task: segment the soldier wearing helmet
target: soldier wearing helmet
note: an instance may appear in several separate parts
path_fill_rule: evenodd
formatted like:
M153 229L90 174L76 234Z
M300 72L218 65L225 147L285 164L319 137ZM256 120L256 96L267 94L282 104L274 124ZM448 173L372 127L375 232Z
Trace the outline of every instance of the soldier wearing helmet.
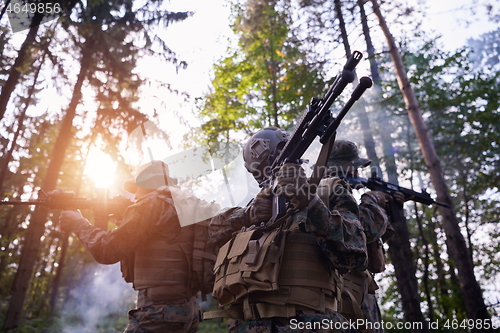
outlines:
M327 164L327 174L341 177L357 173L357 169L366 167L371 164L371 160L359 157L359 152L357 146L353 142L342 140L336 140L332 148Z
M169 175L168 165L161 161L153 161L140 167L136 173L136 177L126 181L123 186L126 191L135 195L136 201L123 213L123 220L117 228L108 231L97 228L88 222L79 211L66 210L62 211L59 220L61 230L75 233L96 261L102 264L113 264L119 262L124 280L133 284L133 288L138 292L136 309L130 310L128 314L129 322L123 333L144 332L158 333L165 332L196 332L201 314L198 301L199 289L193 285L192 259L195 246L195 223L213 217L220 208L217 204L206 202L184 192L176 186L177 180ZM191 211L191 215L180 212Z
M361 197L361 207L370 207L369 211L373 213L365 214L372 217L368 219L369 223L364 223L361 219L367 238L367 243L370 243L379 238L385 233L389 222L385 210L387 202L395 200L403 204L404 200L404 195L398 191L392 196L384 192L376 191L367 191ZM336 140L332 148L326 167L326 177L338 177L343 178L347 176L352 176L356 177L358 174L358 169L366 167L370 165L372 161L359 156L359 150L355 143L345 140Z
M289 138L289 134L282 129L275 127L266 127L251 137L245 146L243 153L244 165L247 171L251 173L259 184L270 175L270 167L275 158L277 157Z
M285 131L274 127L266 127L253 135L246 143L243 155L246 168L260 184L274 172L277 192L284 193L290 204L286 216L276 221L271 221L273 195L270 188L265 188L245 207L235 207L226 209L213 218L210 227L211 238L220 248L215 269L216 279L213 295L226 310L205 313L205 318L229 317L229 332L292 332L311 322L328 322L332 324L321 328L316 332L348 332L348 322L339 312L341 275L352 269L366 269L366 252L365 237L358 219L358 207L345 182L337 178L336 186L343 190L336 191L335 200L330 209L315 195L308 191L309 182L302 167L296 164L286 163L275 170L268 169L289 138Z
M382 244L392 236L394 232L385 209L387 202L394 200L402 204L404 200L404 195L396 191L392 198L389 194L377 191L367 191L361 197L361 201L359 205L360 215L360 220L366 236L368 255L368 270L364 272L353 270L344 277L345 286L356 299L361 306L364 318L374 323L381 322L381 314L374 294L377 287L372 276L385 270L385 252ZM358 148L354 142L343 140L336 140L327 163L326 177L335 177L358 176L358 168L363 168L371 165L371 160L360 157ZM356 320L353 315L344 313L349 319ZM376 329L376 333L382 333L383 329Z

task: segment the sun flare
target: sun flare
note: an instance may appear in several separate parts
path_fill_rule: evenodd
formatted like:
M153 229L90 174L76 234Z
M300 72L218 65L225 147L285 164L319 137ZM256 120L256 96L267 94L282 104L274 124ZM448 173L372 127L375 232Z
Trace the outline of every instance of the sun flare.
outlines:
M104 188L109 187L113 183L117 166L117 163L112 160L108 155L97 149L90 150L90 152L86 162L84 173L92 179L96 188Z

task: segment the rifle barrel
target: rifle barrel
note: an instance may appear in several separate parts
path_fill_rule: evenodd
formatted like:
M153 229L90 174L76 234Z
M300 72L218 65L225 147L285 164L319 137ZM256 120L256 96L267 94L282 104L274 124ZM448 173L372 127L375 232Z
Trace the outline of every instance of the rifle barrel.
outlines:
M433 200L427 192L417 192L411 189L406 188L390 183L384 181L378 178L374 179L373 178L367 179L367 178L347 176L343 178L352 188L357 189L364 187L369 189L373 191L380 191L384 192L399 191L403 193L410 200L418 202L429 205L436 204L445 207L450 208L450 205L445 203Z
M450 208L450 205L449 204L437 201L432 202L434 203L441 206L448 208Z
M48 199L36 200L6 200L0 201L0 205L25 205L46 206L53 209L97 209L101 208L108 210L112 213L114 213L124 210L133 202L125 198L116 199L112 198L107 200L102 200L83 198L72 198L65 200Z
M25 201L15 200L2 200L4 201L0 201L0 205L40 205L44 203L42 201L32 200Z
M301 118L290 137L279 154L270 165L273 170L284 163L296 163L300 164L302 156L315 139L317 137L323 137L328 126L333 120L330 109L335 100L343 91L346 86L355 79L354 69L362 58L362 53L356 50L347 61L343 69L334 81L323 98L313 98L306 112ZM276 221L285 214L286 206L281 204L286 199L282 196L274 196L272 206L273 210L272 221ZM355 89L356 93L351 98L355 98L349 107L344 108L344 115L354 103L368 87L366 78L364 79L359 89ZM276 182L273 174L260 185L264 186L274 187ZM339 123L343 116L339 117ZM369 79L371 87L371 80Z
M339 113L334 119L328 126L320 138L320 143L325 144L337 129L345 116L352 106L361 96L366 90L372 86L372 80L368 77L362 77L359 83L356 87L351 96Z

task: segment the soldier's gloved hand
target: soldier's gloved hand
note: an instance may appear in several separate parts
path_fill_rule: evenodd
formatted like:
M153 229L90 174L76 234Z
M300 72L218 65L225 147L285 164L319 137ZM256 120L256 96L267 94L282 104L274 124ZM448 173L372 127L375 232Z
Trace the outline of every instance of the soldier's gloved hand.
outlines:
M363 202L369 202L374 203L381 207L381 208L386 209L386 203L392 200L392 198L389 194L379 191L368 191L362 195L361 200Z
M279 170L275 170L277 179L276 194L279 195L285 195L295 207L303 207L307 205L314 196L311 193L307 177L304 170L300 165L292 163L285 163Z
M82 215L79 210L64 210L60 212L59 221L59 226L60 230L64 231L69 233L73 231L78 230L83 226L89 223Z
M266 188L260 191L250 204L247 210L247 215L251 226L252 225L257 225L263 222L269 221L272 215L272 201L273 197L271 188Z
M392 195L392 200L396 202L397 203L402 206L403 205L405 201L405 197L403 193L399 191L395 191Z

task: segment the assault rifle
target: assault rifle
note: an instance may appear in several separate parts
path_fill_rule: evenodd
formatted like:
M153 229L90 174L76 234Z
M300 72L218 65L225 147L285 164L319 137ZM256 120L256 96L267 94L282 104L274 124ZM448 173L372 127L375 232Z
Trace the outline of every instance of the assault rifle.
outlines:
M372 172L371 178L367 178L346 176L342 178L354 189L367 188L373 191L380 191L391 195L397 191L402 193L405 197L405 201L410 200L427 205L435 204L449 208L450 206L445 203L433 200L428 192L424 190L417 192L413 190L390 183L386 182L376 175L376 172ZM388 206L387 211L393 222L402 221L404 218L402 206L392 201L387 204Z
M339 95L341 94L346 86L354 80L354 69L362 58L362 54L358 51L354 51L347 61L343 69L338 75L323 98L313 98L289 139L279 154L274 160L271 166L271 170L281 166L286 163L290 163L303 164L301 158L312 143L318 136L320 139L320 143L329 147L333 144L335 133L342 120L354 103L359 99L366 89L372 86L372 80L368 77L362 77L359 84L354 90L349 99L336 117L332 116L330 108ZM275 195L274 197L272 221L275 221L286 214L286 199L283 195L279 196ZM313 170L313 177L319 181L322 177L324 170L323 166ZM275 187L275 178L273 174L260 186L271 187Z
M107 197L104 192L99 192L97 198L83 198L75 197L75 193L70 191L53 191L46 194L43 190L39 190L39 199L22 201L20 200L8 200L0 201L0 205L25 205L44 206L50 209L66 210L83 209L90 209L94 211L94 215L97 227L106 230L109 216L111 215L118 220L125 211L133 202L127 198L119 195L111 198Z

